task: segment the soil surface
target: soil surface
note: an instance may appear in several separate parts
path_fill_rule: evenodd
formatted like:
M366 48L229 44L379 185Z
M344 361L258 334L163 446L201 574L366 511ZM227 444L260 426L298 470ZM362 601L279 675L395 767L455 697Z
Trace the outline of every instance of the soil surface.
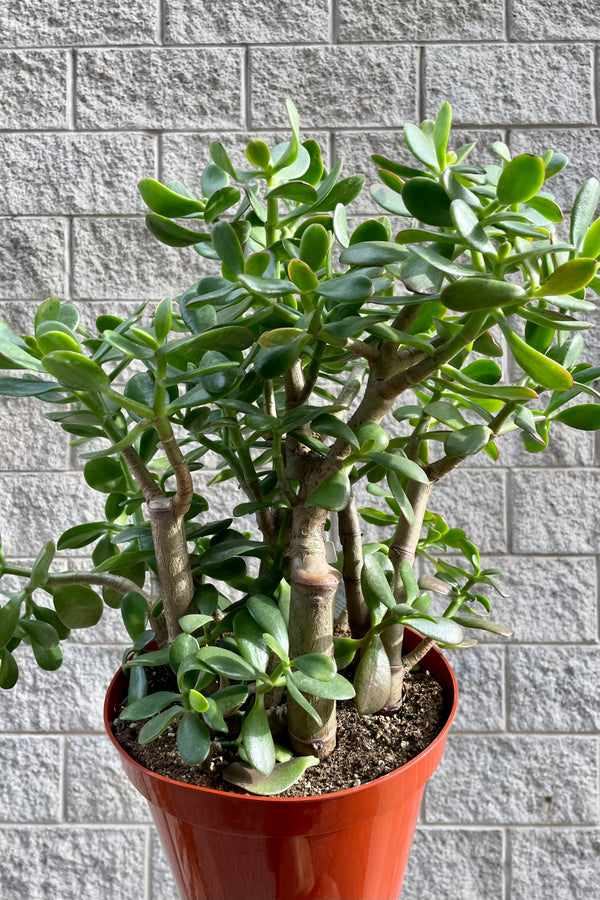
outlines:
M311 796L355 787L389 773L412 759L426 748L438 734L446 720L443 691L438 682L426 670L414 670L406 676L402 707L393 713L359 716L351 701L338 702L337 746L331 755L317 766L309 768L298 782L279 796L285 797ZM182 762L176 749L176 727L170 728L151 744L140 745L136 739L142 724L116 720L112 723L115 737L130 756L151 771L175 780L228 792L247 793L223 779L222 770L239 757L229 748L214 741L212 758L200 766L190 766ZM168 682L170 670L161 674L155 670L156 683L151 685L151 691L174 689ZM280 707L279 711L284 715L285 709Z

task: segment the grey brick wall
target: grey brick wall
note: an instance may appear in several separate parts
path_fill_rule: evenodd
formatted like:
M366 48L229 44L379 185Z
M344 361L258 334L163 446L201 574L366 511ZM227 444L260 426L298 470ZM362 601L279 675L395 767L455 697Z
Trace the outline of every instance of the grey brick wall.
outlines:
M572 167L555 181L558 196L569 206L577 182L600 171L600 135L597 104L599 27L596 6L582 0L412 0L302 0L285 5L273 0L122 0L4 0L0 12L0 314L27 331L35 302L54 294L82 302L88 319L117 303L120 311L143 299L174 295L199 275L201 263L193 252L165 249L146 235L135 183L143 175L194 181L214 135L226 132L229 145L242 147L249 133L284 130L283 99L290 95L299 107L303 127L317 132L329 155L342 155L364 167L374 147L393 155L404 120L424 118L444 98L451 100L462 140L476 137L484 147L500 137L516 152L554 146L569 152ZM491 564L505 568L511 597L496 600L497 617L514 627L511 641L483 640L480 648L453 656L462 692L461 708L445 757L427 792L402 900L579 900L596 896L600 870L598 741L600 682L596 555L600 547L600 448L593 435L557 431L548 455L527 457L516 445L506 447L498 463L483 462L454 474L433 494L433 504L480 540ZM80 635L69 646L61 679L31 666L17 692L0 695L0 896L16 900L174 900L176 894L142 802L125 782L100 729L104 689L120 658L118 615L109 610L94 632ZM0 522L10 557L17 562L83 515L94 520L101 501L84 488L65 435L46 422L33 404L0 403Z

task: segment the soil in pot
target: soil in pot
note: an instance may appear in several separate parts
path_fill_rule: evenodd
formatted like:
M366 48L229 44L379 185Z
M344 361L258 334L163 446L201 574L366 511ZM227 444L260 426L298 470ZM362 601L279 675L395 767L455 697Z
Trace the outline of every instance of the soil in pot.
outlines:
M428 671L418 668L405 677L405 692L402 707L393 713L359 716L351 701L338 703L338 723L337 746L333 753L317 767L310 768L296 784L278 797L312 796L358 786L387 774L408 762L424 750L439 733L447 718L442 687ZM218 744L209 765L189 766L182 762L177 752L175 730L169 729L155 741L141 746L137 739L142 723L133 723L115 719L112 725L115 738L132 758L151 771L177 781L228 792L246 793L223 779L222 774L225 767L238 758L235 750ZM166 666L163 670L152 670L150 690L176 690L171 683L172 671ZM279 708L283 720L285 709Z

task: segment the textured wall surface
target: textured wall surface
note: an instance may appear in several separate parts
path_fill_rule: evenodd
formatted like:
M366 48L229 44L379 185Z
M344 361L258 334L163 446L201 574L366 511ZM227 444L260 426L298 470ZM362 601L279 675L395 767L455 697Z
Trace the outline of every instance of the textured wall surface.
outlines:
M29 331L35 302L53 294L81 302L89 318L110 307L127 310L143 299L174 296L199 276L194 252L170 250L147 236L135 183L142 176L185 180L193 190L210 141L221 134L230 146L242 148L250 132L284 132L283 99L290 95L300 110L304 132L316 132L331 156L346 156L348 171L365 170L374 147L389 155L397 152L401 124L432 114L443 97L451 101L461 140L475 136L485 147L500 137L516 152L554 147L570 153L571 168L555 180L558 197L569 206L578 180L600 172L600 135L597 104L600 27L595 4L578 0L302 0L286 5L274 0L3 0L0 17L0 316ZM490 563L506 569L510 599L496 599L497 618L512 624L511 641L488 640L454 658L463 700L444 760L427 792L402 900L579 900L596 896L600 872L598 733L600 722L600 650L597 609L597 556L600 545L600 449L593 435L556 430L549 453L530 457L509 441L499 461L457 471L433 493L433 505L480 541ZM143 803L125 782L100 727L103 692L119 661L123 635L111 610L95 630L75 636L67 650L62 678L30 667L16 690L0 697L0 896L14 900L173 900L176 896ZM65 434L45 422L37 406L2 399L0 421L0 525L11 560L26 560L80 516L95 520L102 500L85 489ZM371 210L368 195L354 205L357 215ZM590 336L595 362L600 358L600 338Z

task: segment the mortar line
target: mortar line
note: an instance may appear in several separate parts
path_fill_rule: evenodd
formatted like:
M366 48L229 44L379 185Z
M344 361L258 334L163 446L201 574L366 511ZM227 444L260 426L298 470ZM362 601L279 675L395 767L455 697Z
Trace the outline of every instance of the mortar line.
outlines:
M512 888L512 847L511 830L507 827L503 827L502 831L503 873L504 900L511 900Z
M241 116L244 130L248 131L251 127L252 116L251 113L251 60L250 47L246 45L242 62L240 94Z
M419 122L423 121L426 116L425 112L426 104L425 88L426 78L426 58L425 47L419 44L416 48L417 57L416 64L416 90L417 116Z
M502 657L504 693L503 713L504 717L504 726L503 730L508 733L509 732L510 716L510 645L506 645L503 649Z
M154 152L154 176L157 181L162 181L163 177L163 133L159 132L153 136Z
M62 824L67 824L67 737L63 734L60 741L60 776L59 787L58 810L58 821Z
M592 79L591 88L592 104L595 115L595 124L600 123L600 100L597 87L598 83L598 58L600 51L597 44L592 50L592 62L591 71Z
M69 131L75 130L76 126L76 87L77 50L73 49L69 49L66 53L66 126Z
M508 43L513 43L515 42L512 36L512 0L505 0L503 9L504 19L504 32L505 36L504 40Z
M72 300L73 274L74 244L74 239L73 216L67 216L65 222L64 266L65 264L64 279L64 285L65 299Z
M156 41L159 46L164 46L165 42L165 0L156 0L157 5L156 9L157 13L156 32ZM153 45L145 45L149 47Z
M339 15L338 0L330 0L330 7L329 12L330 16L329 21L329 32L330 44L335 45L339 44Z
M508 469L505 471L504 488L505 492L504 507L504 520L506 539L506 550L508 555L514 555L514 540L512 514L512 491L513 485L512 470Z

